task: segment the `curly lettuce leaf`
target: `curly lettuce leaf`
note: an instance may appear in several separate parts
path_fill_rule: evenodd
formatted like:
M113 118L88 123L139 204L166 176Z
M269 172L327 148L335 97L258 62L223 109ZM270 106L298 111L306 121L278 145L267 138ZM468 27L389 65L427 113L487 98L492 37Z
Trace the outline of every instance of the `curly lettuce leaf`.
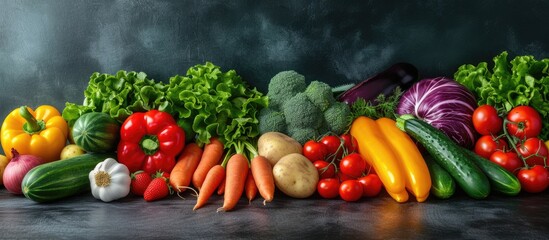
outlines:
M268 105L267 97L254 88L250 88L234 70L223 72L219 66L208 62L203 65L197 65L188 69L186 76L175 76L170 78L165 98L171 103L170 110L176 118L185 121L192 122L191 126L196 135L196 142L201 145L208 143L211 137L219 137L224 143L226 148L230 148L241 142L247 142L259 135L257 112Z
M549 59L536 60L533 56L516 56L513 60L508 61L508 52L503 52L493 59L494 65L491 72L486 62L481 62L476 66L469 64L461 65L453 76L457 81L465 86L474 93L479 105L485 104L489 104L506 112L510 111L514 107L521 105L528 105L535 108L540 114L544 120L542 132L539 137L547 141L549 134Z
M68 122L69 126L73 126L74 122L83 114L89 112L105 112L122 124L126 118L134 112L141 112L153 109L158 109L167 108L164 93L167 87L161 83L158 83L151 79L148 79L146 74L142 72L134 72L118 71L115 75L95 73L91 75L88 85L84 92L84 100L82 106L74 103L67 102L62 114L63 118Z

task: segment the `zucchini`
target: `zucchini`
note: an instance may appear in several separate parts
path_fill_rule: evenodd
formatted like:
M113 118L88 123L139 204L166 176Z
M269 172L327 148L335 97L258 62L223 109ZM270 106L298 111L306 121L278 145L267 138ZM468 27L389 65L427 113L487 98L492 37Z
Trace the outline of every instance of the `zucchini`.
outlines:
M24 177L22 183L23 194L28 198L37 202L48 202L57 200L85 192L90 190L89 174L95 167L98 163L103 161L107 158L117 158L114 153L88 153L67 159L55 161L43 164L31 169Z
M119 138L120 124L108 114L101 112L91 112L84 114L77 119L71 131L73 139L76 144L87 152L94 152L101 153L114 151L116 149Z
M473 162L465 151L461 147L442 132L424 121L420 120L409 114L401 115L397 120L397 126L419 142L433 157L434 160L452 176L460 188L469 196L476 199L482 199L487 197L490 192L490 183L487 177L479 167Z
M431 188L430 192L436 197L442 199L447 199L454 195L456 189L456 185L454 180L450 174L445 170L436 162L432 158L429 154L425 154L425 161L428 167L431 178Z
M517 177L507 170L499 165L482 157L467 149L463 149L470 157L475 163L485 174L488 178L494 191L510 196L515 196L519 194L521 190L521 185Z

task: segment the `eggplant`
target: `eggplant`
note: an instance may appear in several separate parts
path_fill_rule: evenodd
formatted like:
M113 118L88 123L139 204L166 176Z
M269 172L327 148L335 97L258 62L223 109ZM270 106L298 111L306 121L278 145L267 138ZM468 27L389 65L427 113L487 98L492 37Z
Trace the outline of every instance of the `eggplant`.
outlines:
M412 86L419 78L418 71L416 67L409 63L401 62L393 65L387 69L353 86L336 97L338 101L351 105L359 98L361 98L375 105L375 99L381 94L388 96L392 94L396 87L400 87L403 92Z

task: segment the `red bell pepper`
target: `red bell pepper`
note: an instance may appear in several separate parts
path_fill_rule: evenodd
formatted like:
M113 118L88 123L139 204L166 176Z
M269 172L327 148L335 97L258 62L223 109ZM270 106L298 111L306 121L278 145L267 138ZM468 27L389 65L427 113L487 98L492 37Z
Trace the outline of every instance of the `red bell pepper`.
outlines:
M121 127L120 134L120 141L117 149L118 161L127 166L130 172L142 170L150 174L160 171L170 173L174 166L176 161L176 157L182 150L185 144L185 133L183 129L179 127L173 117L168 113L156 110L151 110L147 112L138 112L134 113L127 118Z

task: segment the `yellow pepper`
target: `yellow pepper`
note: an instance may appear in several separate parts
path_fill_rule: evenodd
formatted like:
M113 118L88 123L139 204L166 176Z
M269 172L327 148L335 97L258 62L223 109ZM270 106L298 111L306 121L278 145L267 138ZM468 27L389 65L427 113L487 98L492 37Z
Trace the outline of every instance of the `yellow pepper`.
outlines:
M19 154L26 154L40 157L45 162L50 162L59 159L61 151L66 144L69 131L67 122L62 118L60 113L55 107L48 105L43 105L33 110L25 106L15 109L6 117L2 125L0 132L1 145L9 160L12 158L11 151L12 148L16 149Z
M406 187L406 183L402 168L397 157L386 138L381 131L375 120L362 116L360 116L353 121L350 131L351 135L357 140L359 153L375 170L389 195L398 202L406 202L409 197Z
M406 179L406 187L409 192L413 194L418 202L424 202L428 196L432 185L430 174L426 162L414 142L406 133L402 131L396 126L396 122L394 120L387 118L381 118L376 120L377 123L388 142L391 146L399 161Z

